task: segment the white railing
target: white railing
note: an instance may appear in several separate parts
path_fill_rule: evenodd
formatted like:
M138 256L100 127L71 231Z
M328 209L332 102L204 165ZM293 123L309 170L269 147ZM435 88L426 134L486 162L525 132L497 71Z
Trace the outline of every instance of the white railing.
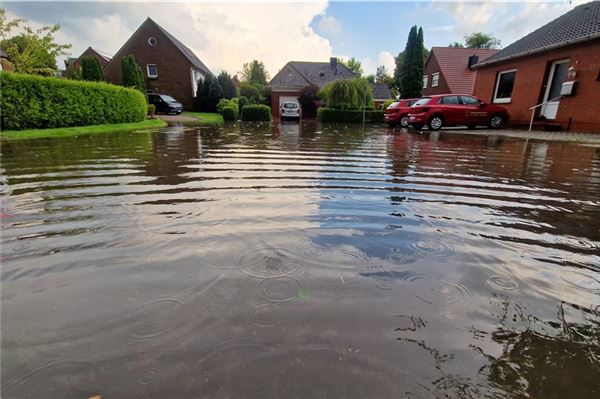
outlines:
M530 108L528 109L531 111L531 115L528 133L531 133L532 129L533 122L534 118L535 110L540 107L550 102L552 102L558 100L562 97L562 95L553 99L545 101L546 102L541 103Z

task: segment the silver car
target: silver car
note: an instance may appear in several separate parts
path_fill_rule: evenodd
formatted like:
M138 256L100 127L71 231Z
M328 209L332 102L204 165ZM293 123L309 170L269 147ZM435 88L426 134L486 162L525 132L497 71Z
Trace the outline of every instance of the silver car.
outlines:
M300 106L298 102L290 102L286 101L281 104L280 113L281 118L297 118L299 119L301 115L301 110Z

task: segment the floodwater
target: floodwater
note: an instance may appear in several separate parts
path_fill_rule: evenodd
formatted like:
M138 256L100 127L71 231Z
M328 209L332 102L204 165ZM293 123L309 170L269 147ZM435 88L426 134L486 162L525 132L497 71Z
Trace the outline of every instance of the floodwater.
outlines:
M1 164L4 183L2 213L2 399L17 398L213 398L600 398L600 148L587 145L441 133L404 133L380 127L336 127L305 123L277 125L232 125L221 128L172 127L154 131L3 143Z

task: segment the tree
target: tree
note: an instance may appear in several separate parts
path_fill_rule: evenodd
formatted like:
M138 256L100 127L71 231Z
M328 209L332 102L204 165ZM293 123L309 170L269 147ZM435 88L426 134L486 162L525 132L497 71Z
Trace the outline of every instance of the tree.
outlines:
M258 104L262 102L263 97L260 87L265 87L262 86L245 82L240 85L240 96L246 97L251 104Z
M324 86L319 93L319 97L324 99L327 107L338 109L362 109L365 105L369 106L372 105L372 90L366 79L361 78L355 79L347 79L334 81Z
M198 81L197 86L197 92L195 100L195 109L199 111L208 112L217 112L217 106L221 96L221 89L217 78L211 74L207 74L204 78Z
M492 48L498 48L502 42L499 39L495 38L492 34L488 34L480 32L476 32L469 35L464 36L466 47L471 48L484 48L488 49Z
M266 85L269 76L264 64L262 61L254 60L248 63L244 63L243 66L242 71L239 72L242 77L242 81L245 82L256 84Z
M403 92L402 85L402 73L405 57L405 51L401 51L395 58L395 67L394 71L393 80L394 85L400 94L401 93Z
M372 75L368 75L365 77L363 78L367 80L367 82L371 83L375 83L376 79L375 75L371 74Z
M319 87L315 85L308 85L301 89L298 99L301 106L303 115L310 116L315 116L319 104L317 104L319 100L318 95Z
M99 62L96 58L91 56L81 58L81 76L82 80L93 81L104 81L104 75L101 67Z
M403 90L401 94L404 98L420 97L422 93L424 65L424 59L426 52L423 43L423 30L415 25L410 30L405 51L405 58L401 72L401 82Z
M226 71L222 71L217 78L219 85L221 89L221 98L231 99L237 96L237 89L230 75Z
M393 83L393 79L389 74L386 67L382 65L382 66L377 67L377 70L375 76L375 82L390 85L394 84Z
M145 94L146 94L146 87L144 78L141 69L138 64L137 64L133 55L129 55L122 58L122 74L123 86L127 87L131 87L136 89Z
M347 61L341 60L343 59L338 58L337 62L345 66L358 78L362 77L363 73L363 69L360 61L358 60L354 57L352 57Z
M82 80L82 70L80 65L76 63L72 63L67 66L64 76L65 78L73 80Z
M455 41L455 42L449 44L448 47L453 48L464 48L464 45L461 43Z
M69 44L59 44L55 42L54 36L60 29L60 24L45 26L35 30L28 26L24 25L27 21L22 19L7 20L5 10L0 8L0 35L3 39L0 43L0 45L7 54L15 69L15 72L50 76L57 70L56 57L68 54L67 49L72 46ZM23 32L18 35L8 38L11 31L20 26Z

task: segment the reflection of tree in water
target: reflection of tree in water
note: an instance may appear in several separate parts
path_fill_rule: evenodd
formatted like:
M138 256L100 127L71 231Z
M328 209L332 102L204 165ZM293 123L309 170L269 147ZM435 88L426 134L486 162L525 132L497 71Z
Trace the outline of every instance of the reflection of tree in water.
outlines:
M568 322L565 317L564 304L559 307L558 321L546 322L523 331L501 328L492 334L493 341L503 346L502 354L496 358L489 355L485 355L490 361L490 365L485 370L491 383L499 387L512 397L551 398L598 398L600 394L600 317L587 309L578 309L586 315L583 322ZM578 308L571 305L571 309Z

